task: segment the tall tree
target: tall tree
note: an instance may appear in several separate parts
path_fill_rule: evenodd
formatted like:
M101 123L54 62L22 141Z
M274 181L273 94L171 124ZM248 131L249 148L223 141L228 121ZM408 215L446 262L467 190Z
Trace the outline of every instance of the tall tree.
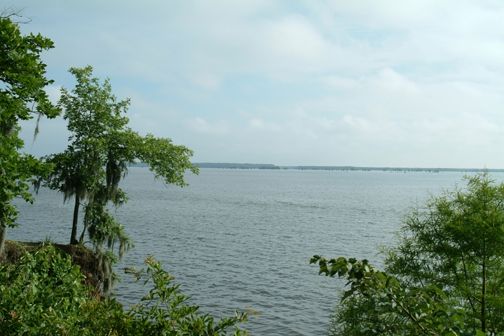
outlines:
M18 121L32 119L35 115L53 117L59 113L59 109L51 104L44 89L51 81L46 78L46 66L41 59L41 53L53 47L53 41L38 34L23 35L20 31L19 25L12 21L12 16L0 17L0 257L3 255L6 229L15 225L18 212L12 202L13 198L20 197L27 201L32 201L28 181L35 175L42 175L47 173L47 167L34 157L20 152L24 144L19 135L20 127Z
M425 208L414 212L405 221L398 246L390 249L385 264L385 273L372 268L366 261L342 258L327 260L316 255L311 261L319 264L320 272L330 276L346 277L351 288L346 291L333 323L333 335L409 335L413 334L438 335L504 335L504 322L502 318L504 311L504 184L495 184L487 174L469 177L466 188L432 199Z
M84 68L71 68L70 72L75 76L77 82L75 87L71 92L63 88L59 105L63 108L70 133L68 148L62 153L47 157L47 161L56 167L44 183L51 188L63 192L65 198L74 197L74 211L70 241L71 245L82 241L86 232L96 248L107 247L113 250L114 244L119 243L119 255L129 243L122 227L108 211L107 204L120 205L126 201L126 195L118 185L127 171L128 164L139 161L147 163L156 176L162 178L165 182L181 186L185 185L184 174L187 170L197 173L197 168L190 163L192 151L183 146L173 144L170 139L153 137L153 135L141 136L129 128L126 114L130 100L119 100L114 96L108 79L102 82L91 74L93 69L89 66ZM84 227L80 239L77 238L79 209L85 202Z

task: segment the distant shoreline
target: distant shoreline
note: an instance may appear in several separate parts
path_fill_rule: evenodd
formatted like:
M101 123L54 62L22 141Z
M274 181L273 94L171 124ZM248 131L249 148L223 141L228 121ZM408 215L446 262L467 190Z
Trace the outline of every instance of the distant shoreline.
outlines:
M236 163L220 163L198 162L193 164L200 168L229 169L249 169L272 170L312 170L335 171L379 171L402 172L431 172L435 173L442 172L465 172L469 173L488 172L504 172L504 169L465 168L426 168L404 167L376 167L354 166L322 166L310 165L288 166L281 166L273 164ZM143 167L147 165L142 163L138 163L130 165L136 167Z
M202 163L194 163L197 167L202 168L239 169L272 169L276 170L280 169L287 170L318 170L341 171L382 171L415 172L504 172L504 169L453 168L426 168L404 167L372 167L350 166L322 166L310 165L288 166L279 166L272 164L233 163L212 163L204 162Z

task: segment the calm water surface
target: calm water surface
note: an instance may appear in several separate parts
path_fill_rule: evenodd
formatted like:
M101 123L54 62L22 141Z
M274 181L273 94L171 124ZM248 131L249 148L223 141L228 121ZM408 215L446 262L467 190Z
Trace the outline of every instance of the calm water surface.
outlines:
M245 326L254 335L321 335L326 333L330 315L337 303L338 293L343 285L341 281L319 276L317 267L309 264L309 258L315 254L330 256L352 256L369 259L379 265L382 258L378 253L379 246L391 243L404 215L414 207L423 203L429 196L462 184L463 173L312 171L280 170L242 170L202 169L199 176L187 176L189 187L182 188L167 186L156 180L146 168L131 168L123 186L129 197L129 203L114 212L134 240L135 246L116 269L119 274L124 266L141 267L147 255L154 255L176 279L202 310L218 316L232 314L236 310L251 310L255 312ZM70 232L72 204L62 204L62 195L43 189L33 205L17 202L20 209L19 227L8 232L8 239L68 241ZM147 289L136 283L127 275L121 275L122 281L116 286L115 295L126 304L137 302ZM500 181L504 174L493 174Z

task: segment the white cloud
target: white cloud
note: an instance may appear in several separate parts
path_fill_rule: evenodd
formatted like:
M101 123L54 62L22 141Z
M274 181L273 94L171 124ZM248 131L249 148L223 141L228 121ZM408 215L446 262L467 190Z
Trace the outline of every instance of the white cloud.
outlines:
M155 1L148 6L126 1L121 3L93 1L74 3L52 0L43 4L32 0L20 0L19 5L36 14L28 28L52 37L57 47L46 56L49 68L54 74L71 65L94 64L99 76L111 76L114 87L132 97L131 120L134 128L164 136L176 135L194 147L197 154L212 162L212 155L220 156L214 160L272 162L276 163L397 165L504 166L500 150L504 145L502 108L504 104L504 5L497 1L445 1L429 0L400 2L395 0L329 1L293 3L289 1L186 1L174 3ZM67 85L68 77L60 75L57 84ZM233 138L233 144L223 143L224 136ZM221 150L228 144L229 151Z
M225 135L229 133L229 128L226 122L224 121L210 122L205 119L201 117L195 117L197 118L189 119L187 123L189 128L198 133L214 136L216 135L220 136Z
M418 93L419 89L417 84L413 81L404 76L389 68L385 68L380 71L378 75L373 81L374 81L373 85L385 91L393 92L397 92L403 94L413 94Z
M327 85L330 89L337 90L351 89L354 88L359 85L358 81L357 79L341 77L342 76L326 76L321 79L321 82L325 85Z
M191 80L197 85L205 89L210 90L215 90L219 88L220 84L220 79L216 76L209 73L201 73L203 74L198 74L191 77Z

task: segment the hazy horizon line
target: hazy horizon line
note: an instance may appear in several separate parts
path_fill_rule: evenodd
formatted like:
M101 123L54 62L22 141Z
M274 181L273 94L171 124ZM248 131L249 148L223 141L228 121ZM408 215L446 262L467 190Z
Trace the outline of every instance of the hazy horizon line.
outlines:
M251 168L270 169L303 169L310 170L308 169L319 170L406 170L429 171L450 171L473 172L504 172L504 168L482 168L466 167L468 168L460 167L425 167L403 166L371 166L349 165L318 165L306 164L292 165L294 164L284 165L269 163L232 162L207 162L194 162L193 164L201 168L246 168L253 169Z

